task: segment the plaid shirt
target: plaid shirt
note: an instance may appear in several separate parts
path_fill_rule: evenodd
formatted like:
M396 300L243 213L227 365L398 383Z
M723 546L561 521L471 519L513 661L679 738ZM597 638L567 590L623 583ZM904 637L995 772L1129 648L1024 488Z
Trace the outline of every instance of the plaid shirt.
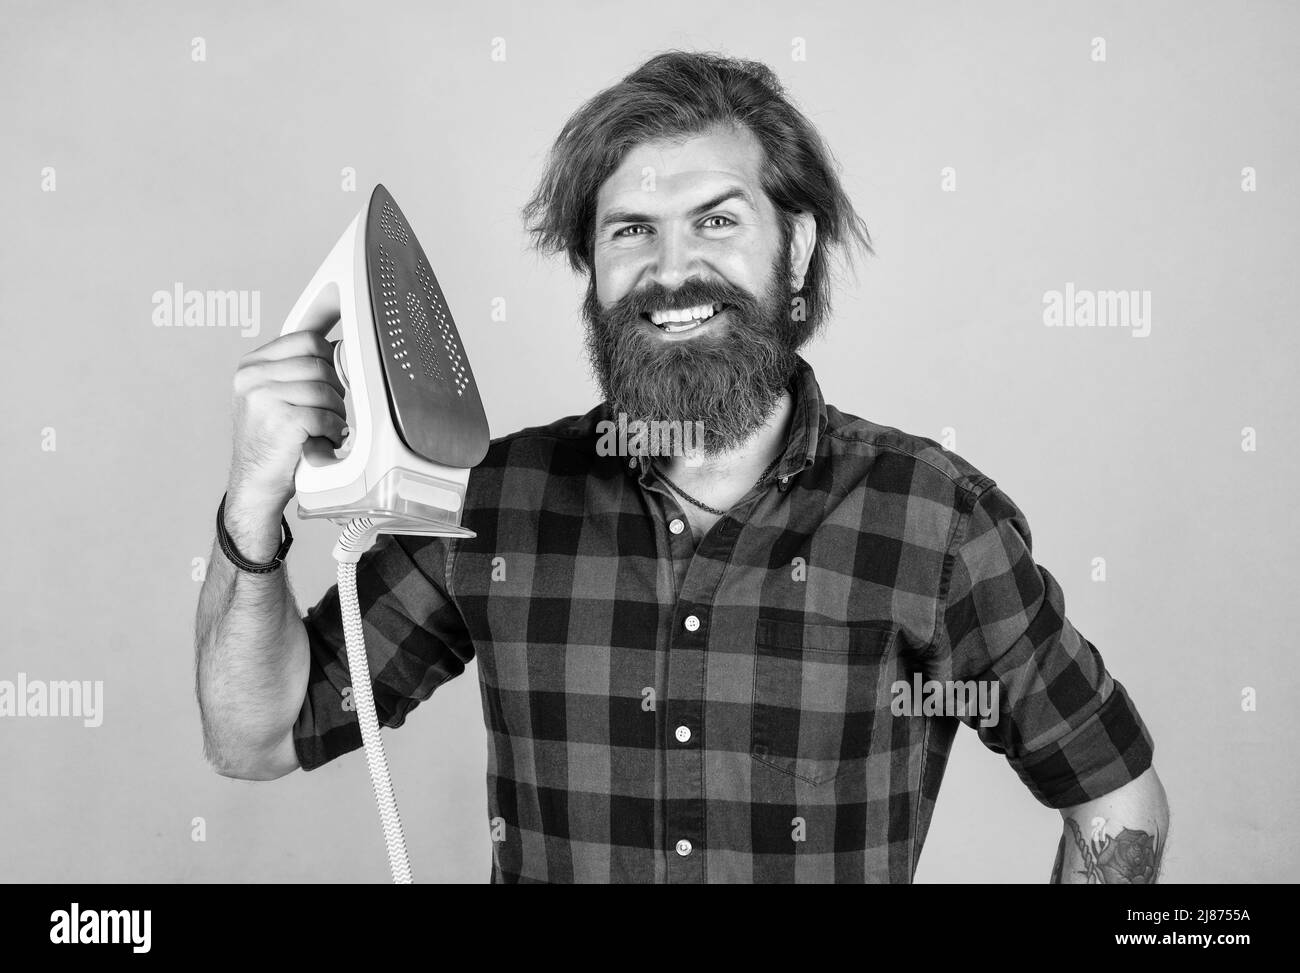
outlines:
M914 875L958 722L970 724L989 748L1004 755L1039 802L1056 809L1096 798L1139 776L1151 764L1153 741L1124 689L1065 616L1061 587L1031 556L1030 530L1022 513L993 481L935 442L848 415L824 403L810 366L801 359L791 382L794 408L785 454L767 481L748 492L696 545L679 503L643 459L598 455L596 422L610 417L607 406L497 439L471 477L463 524L478 533L473 540L383 536L358 565L358 587L378 712L385 726L400 727L412 709L477 658L488 745L488 821L495 882L909 882ZM311 682L294 734L299 761L308 771L362 745L356 718L340 696L349 683L337 591L333 587L304 619L311 644ZM892 683L924 679L998 681L999 719L986 727L978 716L894 715Z

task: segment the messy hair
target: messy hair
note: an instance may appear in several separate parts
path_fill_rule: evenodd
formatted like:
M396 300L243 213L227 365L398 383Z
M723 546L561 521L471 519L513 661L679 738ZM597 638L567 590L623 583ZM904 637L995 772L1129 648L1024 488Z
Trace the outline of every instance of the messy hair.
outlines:
M816 331L830 307L829 253L837 249L852 262L853 243L873 253L866 224L854 209L839 180L833 156L812 124L789 100L777 75L763 63L708 53L671 51L659 54L589 100L567 121L552 147L538 188L522 212L535 247L542 252L565 254L576 273L592 274L595 212L597 193L631 148L643 142L663 139L680 140L724 124L748 129L763 147L762 187L781 217L782 239L789 240L796 212L810 212L816 219L817 237L802 290L809 333Z

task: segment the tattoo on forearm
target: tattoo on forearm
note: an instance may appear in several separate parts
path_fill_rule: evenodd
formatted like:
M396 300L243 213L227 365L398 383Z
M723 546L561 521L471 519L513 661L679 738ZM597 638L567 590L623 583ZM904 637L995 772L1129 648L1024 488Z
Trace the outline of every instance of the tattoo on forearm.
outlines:
M1114 837L1105 835L1103 818L1094 819L1093 834L1086 839L1076 821L1068 817L1066 823L1081 857L1082 868L1074 873L1085 876L1087 884L1151 884L1155 882L1160 858L1160 838L1158 828L1154 834L1125 827ZM1063 835L1053 873L1053 883L1060 883L1065 853L1065 836Z

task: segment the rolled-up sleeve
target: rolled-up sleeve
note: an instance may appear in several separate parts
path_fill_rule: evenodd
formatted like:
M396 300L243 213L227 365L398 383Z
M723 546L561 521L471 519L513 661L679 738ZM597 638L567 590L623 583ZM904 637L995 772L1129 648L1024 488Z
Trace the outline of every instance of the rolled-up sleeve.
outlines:
M356 576L365 643L377 715L384 726L398 728L419 702L428 699L436 688L463 672L474 652L461 615L448 594L446 585L447 539L381 534L372 548L358 561ZM363 745L353 701L337 584L302 618L309 639L310 670L307 694L292 733L300 766L310 771Z
M1031 534L1024 515L1000 488L990 482L973 498L954 537L934 640L941 664L955 682L972 680L998 692L998 719L990 726L977 712L961 717L992 751L1003 754L1038 801L1051 808L1064 808L1103 796L1139 776L1151 765L1154 741L1126 690L1109 674L1097 650L1066 618L1063 591L1054 577L1033 560Z

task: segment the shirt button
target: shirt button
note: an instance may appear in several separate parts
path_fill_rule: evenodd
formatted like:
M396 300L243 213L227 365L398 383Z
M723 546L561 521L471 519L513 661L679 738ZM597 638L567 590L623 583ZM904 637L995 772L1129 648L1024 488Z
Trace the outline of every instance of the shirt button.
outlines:
M681 839L676 844L676 850L679 856L686 857L692 852L692 845L690 841L686 839Z
M684 523L679 519L673 519L669 525L669 529L674 535L681 534L684 529Z
M700 626L700 621L695 615L686 616L684 623L687 630L691 632L694 632L698 630Z
M678 742L685 743L689 741L692 735L689 727L682 725L677 728L675 732L675 736Z

